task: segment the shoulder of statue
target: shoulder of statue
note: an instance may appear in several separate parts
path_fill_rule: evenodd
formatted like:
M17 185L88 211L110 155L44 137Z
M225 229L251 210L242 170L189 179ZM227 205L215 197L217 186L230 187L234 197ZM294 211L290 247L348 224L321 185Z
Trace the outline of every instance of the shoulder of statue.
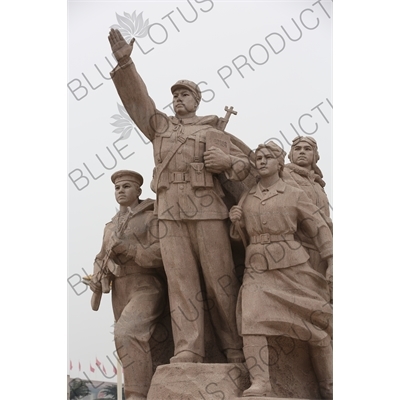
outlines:
M106 227L110 228L113 224L117 223L119 216L120 212L118 211L112 218L107 224L106 222Z
M132 220L134 217L144 213L144 212L149 211L153 212L154 211L154 207L155 201L152 199L147 199L143 200L139 199L139 204L130 210L129 216L129 220Z
M284 192L290 195L291 196L301 196L305 195L308 200L308 197L304 191L301 186L295 186L288 183L282 180L282 182L284 185L284 187L282 186L281 185L282 193Z
M284 169L288 169L290 173L294 173L300 175L300 176L309 177L309 173L310 171L304 168L292 163L290 163L285 165Z
M209 115L207 116L196 116L189 118L187 118L183 119L183 124L186 125L207 125L217 129L219 118L215 115ZM169 119L171 123L177 125L181 123L181 120L175 116L169 116Z
M153 211L154 209L155 201L154 199L146 198L148 199L140 200L139 199L139 203L138 207L141 207L141 211Z
M294 172L297 166L296 165L292 163L287 163L289 164L285 164L284 167L285 169L291 171L289 172Z
M214 115L209 115L207 116L199 117L198 125L209 125L213 127L213 128L217 128L219 120L218 116Z

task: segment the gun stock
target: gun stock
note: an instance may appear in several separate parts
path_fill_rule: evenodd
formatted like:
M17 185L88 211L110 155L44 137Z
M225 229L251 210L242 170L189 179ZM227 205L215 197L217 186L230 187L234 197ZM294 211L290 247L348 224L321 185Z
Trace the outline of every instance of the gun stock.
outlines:
M97 311L99 308L101 301L102 296L102 292L101 291L99 292L95 292L92 294L91 303L92 310Z

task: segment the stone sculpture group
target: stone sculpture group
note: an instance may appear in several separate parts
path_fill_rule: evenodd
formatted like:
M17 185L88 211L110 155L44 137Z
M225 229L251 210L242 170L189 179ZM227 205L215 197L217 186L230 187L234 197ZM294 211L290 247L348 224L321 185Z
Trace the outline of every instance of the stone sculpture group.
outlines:
M322 174L317 165L319 157L316 141L310 137L295 137L288 157L292 163L285 165L285 151L272 141L262 144L253 152L239 139L224 130L232 109L227 109L227 118L195 115L202 96L196 83L181 79L171 87L175 115L171 117L157 109L131 58L134 39L128 44L118 30L111 29L108 39L118 64L110 74L127 113L153 145L154 168L151 186L157 199L140 199L143 178L137 171L123 170L115 172L111 178L120 210L106 226L101 251L96 257L90 284L93 310L98 310L102 293L112 292L112 303L115 321L115 345L123 366L125 399L130 400L148 399L261 398L333 398L332 347L332 296L333 284L332 249L332 225ZM155 368L150 340L167 305L174 352L168 362ZM210 353L220 353L215 358Z

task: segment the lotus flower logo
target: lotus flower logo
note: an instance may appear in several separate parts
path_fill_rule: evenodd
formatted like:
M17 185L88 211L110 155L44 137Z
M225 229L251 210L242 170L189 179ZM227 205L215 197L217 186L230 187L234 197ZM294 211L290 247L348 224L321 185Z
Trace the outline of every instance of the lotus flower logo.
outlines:
M144 21L142 14L142 12L137 16L135 10L131 15L125 11L123 16L116 13L116 17L119 24L112 25L111 28L118 29L126 41L129 42L132 37L139 38L143 38L148 34L149 24L149 20Z
M133 127L133 123L123 106L117 103L118 109L120 114L116 114L111 117L115 120L115 121L110 124L116 127L117 128L113 130L113 133L119 133L121 134L120 139L122 140L127 139L130 135L132 131Z

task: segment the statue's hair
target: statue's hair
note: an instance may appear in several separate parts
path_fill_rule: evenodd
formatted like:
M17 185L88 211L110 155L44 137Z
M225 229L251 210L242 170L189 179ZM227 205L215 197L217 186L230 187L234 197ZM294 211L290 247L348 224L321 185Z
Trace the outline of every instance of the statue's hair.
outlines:
M284 169L286 152L279 146L274 142L270 141L266 143L259 144L255 151L255 154L259 151L266 149L267 149L270 154L275 158L278 160L280 168L279 172L279 176L281 177Z

